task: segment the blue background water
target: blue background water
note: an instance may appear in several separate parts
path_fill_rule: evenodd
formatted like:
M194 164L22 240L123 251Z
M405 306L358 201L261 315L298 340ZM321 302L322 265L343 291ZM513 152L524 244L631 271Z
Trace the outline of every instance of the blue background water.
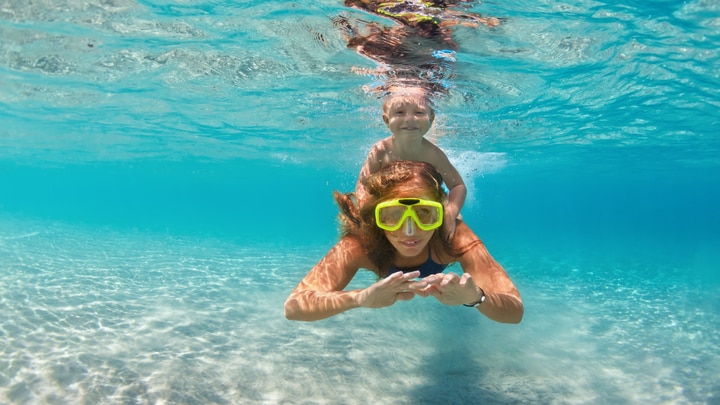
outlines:
M479 13L508 18L496 30L460 28L454 33L460 46L449 95L438 102L438 118L431 136L446 151L471 186L463 215L520 287L527 313L521 325L497 325L472 313L419 299L380 310L358 310L309 325L283 319L282 304L289 291L338 238L331 190L350 190L369 145L386 134L376 99L362 90L379 79L353 73L351 68L376 66L349 50L330 20L335 15L374 19L329 0L312 3L260 2L6 1L0 13L0 403L720 403L720 275L720 169L718 128L720 100L720 3L710 1L672 2L488 2L474 5ZM373 282L367 273L352 282L357 289Z

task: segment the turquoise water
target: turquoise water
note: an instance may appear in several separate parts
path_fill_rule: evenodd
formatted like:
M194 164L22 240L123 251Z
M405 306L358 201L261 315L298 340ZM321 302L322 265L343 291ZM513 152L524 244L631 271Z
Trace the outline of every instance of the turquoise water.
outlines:
M338 239L332 190L350 191L369 146L387 133L379 117L379 101L365 90L383 79L354 72L376 65L348 49L331 19L336 16L379 21L332 0L316 2L120 1L4 1L0 11L0 404L120 403L236 404L315 403L340 404L535 403L546 404L720 404L720 135L720 5L717 1L659 2L486 2L474 5L474 11L507 19L496 29L457 28L458 51L447 95L437 101L438 118L430 136L447 152L470 186L463 215L519 286L527 312L521 325L498 325L467 311L420 298L380 310L355 310L315 324L288 322L282 316L282 303L292 288ZM351 286L359 289L374 280L364 272Z

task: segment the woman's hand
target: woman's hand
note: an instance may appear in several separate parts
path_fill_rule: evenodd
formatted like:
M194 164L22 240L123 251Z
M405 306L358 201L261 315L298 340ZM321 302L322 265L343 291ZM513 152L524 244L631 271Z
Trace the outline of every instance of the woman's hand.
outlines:
M432 296L442 303L448 305L457 305L473 303L480 299L480 293L470 274L464 272L461 276L452 272L450 273L439 273L425 277L422 281L428 285L416 293L425 297Z
M368 287L360 291L357 298L358 305L362 307L373 308L380 308L393 305L398 300L409 300L413 298L416 293L428 286L424 281L412 281L419 276L421 272L417 271L406 273L398 271Z

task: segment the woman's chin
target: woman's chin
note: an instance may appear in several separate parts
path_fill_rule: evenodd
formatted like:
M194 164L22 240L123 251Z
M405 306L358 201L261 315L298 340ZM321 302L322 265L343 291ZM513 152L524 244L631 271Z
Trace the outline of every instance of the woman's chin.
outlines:
M410 240L396 241L394 244L396 249L400 255L407 257L414 257L422 253L424 249L427 244L427 241L420 239L415 240Z

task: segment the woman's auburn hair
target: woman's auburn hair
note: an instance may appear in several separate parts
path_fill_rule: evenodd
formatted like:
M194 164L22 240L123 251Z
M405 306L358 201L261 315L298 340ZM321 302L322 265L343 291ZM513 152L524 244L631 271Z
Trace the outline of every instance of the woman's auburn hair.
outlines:
M335 191L334 197L340 209L339 217L342 237L348 236L357 239L365 249L369 258L377 267L375 271L379 278L385 276L395 253L395 249L386 237L384 231L375 224L375 208L379 203L396 198L426 195L431 196L433 200L442 203L446 197L446 193L442 187L442 176L433 165L424 162L410 161L397 161L391 163L367 178L364 185L369 195L360 207L352 193L345 194ZM439 232L435 232L429 243L433 247L436 240L443 241ZM446 251L453 252L452 247L443 242Z

